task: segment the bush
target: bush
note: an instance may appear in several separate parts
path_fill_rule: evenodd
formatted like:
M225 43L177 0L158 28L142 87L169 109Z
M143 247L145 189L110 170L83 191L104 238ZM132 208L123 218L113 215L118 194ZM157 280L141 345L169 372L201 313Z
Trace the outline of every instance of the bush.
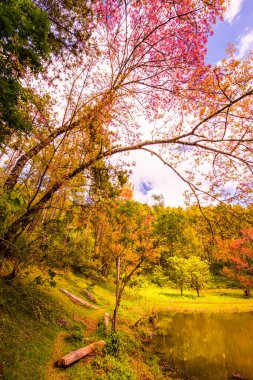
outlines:
M120 333L118 332L111 332L106 341L106 353L109 355L115 356L115 357L119 356L121 352L123 349L124 344Z
M146 363L150 369L155 379L158 380L163 378L163 372L162 374L161 368L158 361L160 360L157 357L153 356L151 357L149 357L146 361Z
M130 367L128 362L125 360L121 358L120 359L116 358L115 357L110 355L105 355L107 356L103 359L101 358L97 358L92 364L92 366L99 370L103 370L105 373L98 376L100 377L97 377L94 373L94 379L105 380L137 380L137 379L134 373Z
M131 288L147 288L149 286L149 282L148 282L147 278L141 275L133 277L129 282L128 285Z
M161 287L166 286L171 286L172 284L173 283L169 280L168 276L165 275L163 269L160 267L162 266L155 266L155 268L153 270L151 275L150 276L150 282Z
M122 332L111 332L109 336L108 337L107 336L105 349L107 354L115 357L122 356L127 353L130 354L136 351L136 349L140 347L140 342L133 337L125 334Z
M69 335L64 338L66 342L71 343L79 343L83 341L83 337L84 333L81 327L76 325L70 328L70 331L72 331Z

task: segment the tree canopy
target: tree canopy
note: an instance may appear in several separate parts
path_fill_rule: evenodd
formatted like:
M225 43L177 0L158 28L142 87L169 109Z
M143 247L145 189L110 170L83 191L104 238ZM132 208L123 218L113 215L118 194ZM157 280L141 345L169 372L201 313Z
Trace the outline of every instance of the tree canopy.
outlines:
M1 110L4 127L15 130L17 126L10 118L16 115L11 109L17 110L17 121L24 120L31 124L29 135L15 132L10 133L2 148L1 163L1 191L0 200L3 225L0 244L3 260L12 260L20 243L29 253L30 236L43 226L49 242L57 224L62 229L69 222L64 213L71 212L85 235L83 250L90 255L99 254L99 244L103 244L101 222L110 230L105 199L121 197L129 168L116 159L129 152L138 150L145 154L151 154L189 186L190 195L197 205L238 203L246 207L252 202L252 54L239 61L232 49L228 49L228 55L215 68L205 64L206 44L215 22L223 17L227 2L222 0L204 1L200 0L112 1L37 1L21 0L17 2L0 2L2 11L2 60L8 60L8 65L1 65L3 82L8 81L4 89L10 91L10 98L4 97L2 101L7 103ZM208 244L212 238L203 222L203 215L165 210L160 212L156 222L161 232L160 239L165 247L164 251L189 257L193 254L211 261L213 250ZM215 225L212 209L206 207L205 212ZM222 220L221 230L226 234L226 221ZM198 230L191 225L192 217L197 222ZM7 86L12 83L16 84L16 92ZM131 185L125 193L131 198ZM53 218L59 219L54 225Z
M42 67L42 62L47 56L49 52L48 35L50 26L47 14L39 8L30 0L17 1L13 0L9 1L2 0L0 3L0 36L1 40L0 73L0 143L3 141L5 136L8 135L11 129L23 130L31 127L31 123L18 106L19 102L28 100L28 94L23 87L20 81L29 68L33 72L38 72Z
M50 59L50 54L62 54L63 58L67 49L74 54L81 44L83 46L88 37L89 33L87 26L88 22L89 8L82 2L61 1L56 1L8 0L0 0L0 52L0 144L2 144L7 136L16 130L26 131L31 129L33 125L31 115L24 109L31 100L32 94L29 88L26 87L22 81L26 76L37 74L43 70L46 62Z

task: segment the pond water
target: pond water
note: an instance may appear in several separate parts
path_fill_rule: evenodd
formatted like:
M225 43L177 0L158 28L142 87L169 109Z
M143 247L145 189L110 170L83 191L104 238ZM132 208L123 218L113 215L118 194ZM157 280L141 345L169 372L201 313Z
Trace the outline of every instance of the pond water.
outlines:
M190 314L184 313L177 313L173 314L159 315L159 327L156 335L154 338L154 343L156 350L166 361L171 366L178 371L180 378L190 380L222 380L231 379L232 373L238 373L245 378L253 380L253 313L194 313Z

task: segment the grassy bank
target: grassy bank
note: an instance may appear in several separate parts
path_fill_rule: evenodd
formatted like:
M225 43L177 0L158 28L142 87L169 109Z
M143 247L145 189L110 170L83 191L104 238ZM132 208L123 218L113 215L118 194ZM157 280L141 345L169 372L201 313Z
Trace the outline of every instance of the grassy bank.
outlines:
M216 312L220 311L233 312L248 311L253 310L253 299L244 299L241 290L221 290L203 291L200 298L196 297L193 291L186 291L182 298L176 290L151 286L138 289L127 289L119 313L119 334L106 336L102 322L105 311L112 315L114 300L114 290L113 285L103 284L93 286L92 291L98 300L99 310L90 310L72 303L70 299L58 289L63 288L79 297L85 298L81 291L91 284L81 277L70 273L56 276L56 287L52 288L48 285L35 285L28 279L11 283L1 282L0 321L0 378L8 380L21 380L25 379L42 380L51 380L64 379L68 380L89 379L100 380L170 379L169 375L163 374L156 358L148 343L152 330L148 320L154 308L157 312L162 311L196 312L201 311ZM54 368L54 362L63 355L98 339L107 339L106 351L93 358L88 358L66 369ZM134 323L141 318L141 322L137 328L133 328Z

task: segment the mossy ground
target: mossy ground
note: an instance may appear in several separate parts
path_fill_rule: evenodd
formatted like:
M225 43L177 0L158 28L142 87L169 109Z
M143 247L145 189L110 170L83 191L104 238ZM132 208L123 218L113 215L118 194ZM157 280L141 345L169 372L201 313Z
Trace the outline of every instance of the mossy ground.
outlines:
M82 277L70 273L57 275L55 289L45 285L41 286L32 284L30 279L16 280L11 283L0 281L0 379L9 380L22 380L26 379L41 380L56 380L60 379L71 380L85 379L104 380L130 380L141 379L150 380L169 379L168 375L163 375L158 364L158 360L147 343L151 329L147 321L153 310L182 311L186 312L211 311L215 312L222 311L248 311L253 310L253 299L244 299L241 290L216 290L202 291L201 296L197 298L193 291L186 291L182 298L176 290L151 286L138 289L127 289L120 308L118 327L120 332L116 338L117 342L107 337L108 341L107 352L99 354L92 358L87 358L65 369L53 367L55 362L62 355L98 339L106 339L105 332L101 323L104 313L108 312L112 315L114 300L114 290L113 285L107 284L94 285L92 290L98 301L99 310L86 309L73 303L59 288L64 288L79 297L85 298L82 293L83 289L91 284ZM58 322L61 317L69 323L66 327L61 327ZM144 318L138 328L133 328L134 323L140 318ZM119 342L120 352L113 351Z

